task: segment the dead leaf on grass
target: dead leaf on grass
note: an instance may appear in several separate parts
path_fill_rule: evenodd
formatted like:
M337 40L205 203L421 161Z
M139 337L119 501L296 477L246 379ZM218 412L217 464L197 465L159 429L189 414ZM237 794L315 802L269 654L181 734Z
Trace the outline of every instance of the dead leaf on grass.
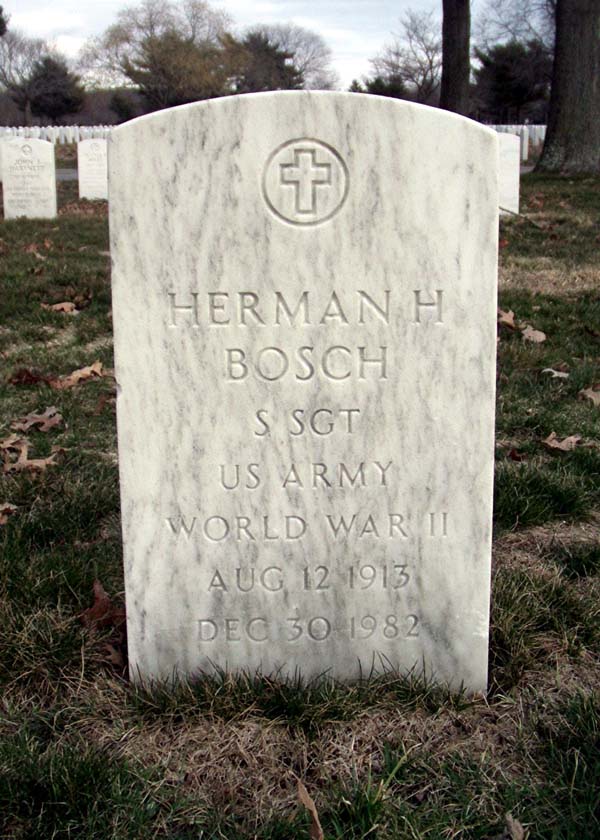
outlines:
M44 262L47 258L40 253L39 254L39 249L36 243L32 243L23 249L24 253L31 254L37 259Z
M311 840L324 840L324 834L320 822L317 810L313 800L302 781L298 778L298 786L297 784L299 802L308 810L311 818L310 835Z
M103 366L100 361L96 361L91 365L74 371L70 374L66 376L53 379L49 381L50 386L57 390L65 390L73 387L77 385L81 382L87 381L93 378L101 378L103 375Z
M38 431L47 432L52 428L61 424L64 419L55 406L48 407L42 414L31 413L12 423L11 428L19 431L26 432L34 426L38 426Z
M41 303L41 308L42 308L48 311L61 312L63 313L76 315L79 314L76 308L75 303L68 301L53 304Z
M520 822L514 818L508 812L505 817L506 823L506 832L505 834L506 840L525 840L526 835L525 830Z
M102 628L111 626L117 628L122 627L125 621L125 610L121 607L115 606L99 580L95 579L93 586L94 603L80 614L80 619L84 626L92 630L96 630Z
M4 525L7 524L9 516L14 515L17 510L17 506L6 502L4 503L0 503L0 525Z
M116 668L122 670L125 664L124 657L122 650L112 644L108 643L102 647L105 653L105 661Z
M588 400L592 402L595 407L600 407L600 385L595 385L589 388L580 390L578 393L578 398L584 400Z
M522 335L524 340L529 341L535 343L543 343L546 339L546 335L544 332L535 329L529 325L525 325L522 329Z
M10 460L10 457L5 458L3 470L6 473L29 471L34 472L41 472L45 471L47 467L56 465L56 459L59 452L54 450L51 455L46 458L34 459L28 459L29 442L24 441L24 445L20 450L16 461Z
M101 414L107 405L115 407L116 403L116 395L113 393L105 393L100 396L97 402L93 412L94 415L97 416Z
M553 379L555 378L564 379L569 378L569 373L551 368L546 368L541 371L543 375L544 374L550 374Z
M87 289L81 292L72 286L67 286L64 291L64 294L67 299L73 302L77 310L82 310L90 305L93 296L91 290Z
M557 436L555 432L552 432L546 439L542 440L545 447L551 450L556 450L565 452L574 450L581 441L581 436L575 435L569 436L561 441Z
M512 310L506 311L498 308L498 324L501 326L505 326L513 330L517 329L517 326L515 322L515 315Z
M49 377L45 376L36 370L25 368L18 368L11 376L8 380L8 383L14 385L27 385L38 384L42 382L47 384L51 383Z

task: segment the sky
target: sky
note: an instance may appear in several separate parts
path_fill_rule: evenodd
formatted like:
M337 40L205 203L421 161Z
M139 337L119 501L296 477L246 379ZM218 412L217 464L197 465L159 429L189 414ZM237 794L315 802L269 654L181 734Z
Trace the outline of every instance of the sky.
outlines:
M242 28L251 24L292 22L320 33L333 51L333 64L345 89L352 80L370 72L369 59L373 57L399 28L399 18L408 8L422 10L441 9L441 0L345 0L269 0L254 2L247 0L215 0L210 4L229 13L238 27ZM135 0L78 0L0 0L10 19L9 25L22 30L29 36L43 38L53 42L59 50L73 57L88 37L99 34L114 22L119 9L126 5L136 5Z

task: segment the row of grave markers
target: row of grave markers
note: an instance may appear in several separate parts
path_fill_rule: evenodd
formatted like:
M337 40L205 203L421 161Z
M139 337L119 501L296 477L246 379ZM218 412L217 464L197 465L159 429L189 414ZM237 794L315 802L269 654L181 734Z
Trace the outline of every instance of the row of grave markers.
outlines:
M2 175L4 218L11 219L22 217L33 218L54 218L57 214L57 195L54 147L50 142L33 138L29 139L14 138L0 141L0 167ZM92 200L108 198L107 142L104 138L81 140L78 144L78 169L79 197Z
M28 139L37 139L46 140L55 144L67 144L76 143L84 139L108 138L113 127L108 125L98 126L44 126L6 127L0 127L0 139L9 139L13 137Z
M0 141L0 173L4 191L4 214L6 219L21 217L36 218L54 218L57 212L55 161L53 147L49 141L32 138L25 140L15 138L10 140L4 139ZM107 140L102 138L79 140L78 145L78 167L79 197L92 200L108 198L107 154ZM499 205L501 213L519 213L520 160L522 139L513 133L499 133Z
M78 142L83 139L102 138L107 138L116 126L102 125L96 126L45 126L5 127L0 128L0 137L18 137L40 139L44 139L54 143L66 144ZM529 145L536 147L544 143L546 132L546 125L503 124L487 126L501 133L517 134L521 141L521 160L527 160L529 153Z

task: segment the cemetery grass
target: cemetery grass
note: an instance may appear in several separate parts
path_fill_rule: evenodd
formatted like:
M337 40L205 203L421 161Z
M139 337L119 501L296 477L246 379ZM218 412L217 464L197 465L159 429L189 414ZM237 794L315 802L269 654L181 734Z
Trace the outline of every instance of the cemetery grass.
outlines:
M591 838L600 836L600 703L598 661L600 634L600 408L582 394L600 383L600 335L599 180L565 181L529 176L523 180L523 217L502 222L500 308L514 313L515 327L499 327L497 455L490 677L488 700L451 693L412 676L400 678L384 668L352 687L221 675L170 691L162 686L133 689L124 678L126 654L122 621L123 589L114 405L107 225L105 204L76 201L76 183L61 184L59 220L0 223L0 442L15 434L29 442L28 457L43 463L2 473L0 483L0 647L0 836L10 838L313 838L321 836L297 798L297 779L301 779L315 802L325 838ZM64 420L47 431L14 431L13 422L54 405ZM103 368L72 386L56 388L56 379L99 362ZM558 441L578 435L574 449L553 449L543 442L554 432ZM50 311L40 305L77 301L78 315ZM547 336L540 344L523 339L525 324ZM8 466L15 464L18 450L0 450ZM93 599L94 580L100 581L108 597Z

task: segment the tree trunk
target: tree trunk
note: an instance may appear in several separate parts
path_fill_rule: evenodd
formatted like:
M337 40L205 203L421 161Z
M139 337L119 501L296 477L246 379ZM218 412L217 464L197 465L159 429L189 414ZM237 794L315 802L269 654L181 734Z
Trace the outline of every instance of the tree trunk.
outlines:
M442 55L442 71L440 101L440 107L464 115L469 113L470 53L470 0L443 0Z
M600 169L600 0L557 0L556 15L556 42L547 131L543 152L536 170L568 174L598 173Z

